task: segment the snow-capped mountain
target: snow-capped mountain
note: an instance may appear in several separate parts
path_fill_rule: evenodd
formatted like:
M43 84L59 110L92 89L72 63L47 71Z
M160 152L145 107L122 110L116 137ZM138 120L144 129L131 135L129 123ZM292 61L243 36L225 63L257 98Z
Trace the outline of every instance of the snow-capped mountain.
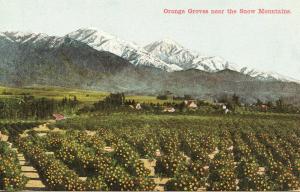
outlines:
M229 65L227 61L219 57L213 57L203 56L187 49L182 46L176 42L172 40L168 39L163 40L154 42L144 47L146 51L147 51L152 55L162 60L167 63L171 63L175 64L179 66L184 70L193 68L210 72L214 72L226 69L236 70L233 66Z
M67 37L80 41L87 44L97 50L102 51L107 51L115 54L127 60L133 64L137 66L146 66L158 68L168 71L173 71L182 70L182 68L177 65L169 63L168 64L164 62L158 58L154 57L141 47L134 43L122 40L112 35L105 32L92 29L80 29L76 31L68 34Z
M0 38L4 38L4 39L9 41L12 42L14 41L12 40L8 37L2 32L0 32Z
M217 56L205 56L185 48L174 40L168 39L157 41L143 47L131 42L120 39L117 37L108 33L94 29L87 29L83 28L66 35L69 37L87 44L97 50L102 51L107 51L115 54L127 60L131 63L137 66L147 66L162 69L169 72L191 69L196 69L208 72L216 72L227 69L233 70L256 78L262 80L272 80L291 81L300 82L296 80L273 72L263 72L256 69L252 69L247 67L239 66L229 62L222 58Z
M246 67L241 67L231 63L227 61L220 57L212 56L204 56L200 54L185 48L181 45L176 42L176 41L168 39L162 39L164 40L154 42L150 44L145 46L144 49L154 56L162 60L166 63L171 64L169 63L176 64L184 70L194 68L192 69L197 69L209 72L215 72L227 69L233 70L241 73L247 75L254 77L261 80L272 80L289 81L300 82L292 78L286 77L277 73L273 72L265 72L253 69Z
M44 46L46 49L46 47L51 48L59 47L65 40L66 39L62 37L50 36L47 35L42 33L33 33L25 32L27 33L21 32L5 32L1 34L0 35L1 36L2 36L9 40L13 42L17 42L23 44L27 43L30 44L38 46Z
M252 76L256 77L257 79L264 80L278 80L286 82L295 82L300 84L300 81L297 79L296 79L282 75L278 73L270 71L269 72L265 72L252 70L250 74L250 70L248 73Z
M93 30L79 30L63 37L50 36L39 33L5 32L0 33L0 85L21 87L35 85L57 86L90 89L112 92L125 92L156 95L167 90L177 95L189 94L199 98L216 97L223 93L236 93L251 103L258 98L262 100L274 100L282 97L298 95L300 88L300 84L290 82L295 80L287 78L276 73L264 73L246 68L239 68L219 57L206 57L184 48L176 42L169 40L165 40L143 48L134 43L126 42L106 33ZM152 67L147 68L134 66L145 65ZM257 78L252 77L244 74L251 74ZM185 70L195 68L201 70ZM272 81L276 79L285 82ZM176 72L167 72L177 70Z
M81 88L84 87L93 87L97 84L107 91L112 87L119 87L110 81L106 82L107 77L119 77L115 74L125 71L131 74L137 69L133 65L126 60L110 52L98 51L84 43L65 37L55 37L42 34L11 32L5 32L0 34L0 85L19 86L44 85L69 87L68 86Z
M10 42L15 42L23 44L28 44L40 48L56 48L63 44L67 40L73 39L73 40L81 42L99 51L106 51L117 55L125 59L136 66L147 66L161 69L170 72L191 69L196 69L208 72L216 72L228 69L262 80L271 80L290 81L299 83L298 80L284 76L274 72L265 72L247 67L238 66L229 62L222 58L217 56L205 56L185 48L174 40L168 39L157 41L143 47L140 46L135 43L123 40L115 36L105 32L94 29L84 29L84 28L70 33L63 37L51 36L41 33L15 32L0 32L0 37Z

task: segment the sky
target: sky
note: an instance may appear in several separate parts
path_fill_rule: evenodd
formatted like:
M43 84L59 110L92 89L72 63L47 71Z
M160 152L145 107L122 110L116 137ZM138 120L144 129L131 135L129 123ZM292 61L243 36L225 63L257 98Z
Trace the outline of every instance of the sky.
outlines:
M41 33L61 36L81 28L95 28L112 34L129 41L133 41L142 46L146 45L152 42L166 38L172 39L187 48L208 56L219 56L239 66L245 66L263 71L273 71L300 80L300 1L296 0L184 0L0 0L0 31L19 31ZM289 9L292 14L284 15L244 15L238 14L234 15L222 14L218 15L184 14L163 14L164 9L216 9L220 10L235 9L260 9Z

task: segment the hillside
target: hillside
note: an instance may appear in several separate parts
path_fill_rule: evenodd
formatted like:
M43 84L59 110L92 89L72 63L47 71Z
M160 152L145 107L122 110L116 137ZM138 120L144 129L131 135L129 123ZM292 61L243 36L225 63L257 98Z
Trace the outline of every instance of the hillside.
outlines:
M101 79L126 69L134 68L129 62L111 53L103 51L98 51L80 42L67 38L46 37L38 41L30 41L20 42L12 41L0 37L0 54L1 82L6 85L23 86L36 84L41 85L61 86L82 88L83 87L93 87L97 79Z
M189 94L199 98L212 99L224 94L231 94L235 93L243 97L245 101L252 102L258 98L264 100L275 100L282 96L287 97L299 97L300 89L300 85L286 80L268 79L263 79L231 69L227 68L214 71L210 71L195 69L190 69L170 72L170 71L151 66L143 65L133 65L130 61L109 52L96 50L85 43L68 37L58 37L48 36L44 34L35 34L9 33L8 32L0 34L0 83L5 86L23 87L30 86L56 86L80 89L85 89L96 90L104 92L125 92L130 94L149 95L157 95L163 93L167 90L177 95Z

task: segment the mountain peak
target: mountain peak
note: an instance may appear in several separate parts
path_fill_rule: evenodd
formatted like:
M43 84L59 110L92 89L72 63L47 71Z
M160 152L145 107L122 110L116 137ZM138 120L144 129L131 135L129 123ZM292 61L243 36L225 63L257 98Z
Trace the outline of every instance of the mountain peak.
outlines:
M104 31L99 30L95 28L81 28L77 30L68 34L67 36L72 37L72 38L76 37L76 39L83 39L81 40L88 38L92 37L92 38L96 40L96 39L100 39L100 42L103 39L116 39L116 37L115 36L108 33Z
M34 33L27 32L13 31L5 31L4 34L8 36L23 37L34 35Z
M83 27L81 28L80 28L76 31L98 31L98 29L94 27Z
M13 42L14 41L5 34L6 33L0 32L0 37L2 37L9 41Z
M15 42L23 44L31 44L37 46L41 46L45 47L54 48L59 46L64 42L64 38L62 37L50 36L46 34L42 33L21 32L18 31L7 31L0 34L0 35L12 42Z
M107 51L115 54L126 59L133 64L139 66L149 66L166 70L167 71L181 70L181 68L175 65L167 64L161 60L151 55L143 48L132 42L120 39L115 36L99 30L83 28L68 34L67 37L80 41L87 44L95 49L99 51Z
M22 42L32 37L32 36L36 36L36 34L27 32L11 31L6 31L2 33L2 36L4 36L9 39L13 41L20 42Z
M22 43L24 43L30 41L36 42L37 41L43 39L51 37L47 35L42 33L33 33L29 32L11 31L5 31L7 32L3 32L2 35L0 33L0 36L5 36L5 37L11 41Z
M163 50L170 50L170 49L175 51L176 49L176 51L184 49L184 47L174 40L173 40L169 38L164 38L164 39L157 41L154 42L150 44L145 46L145 49L149 51L150 50L158 49Z
M172 39L168 38L165 38L163 39L157 42L159 42L163 44L174 45L174 46L183 47L182 45L181 45L176 41Z

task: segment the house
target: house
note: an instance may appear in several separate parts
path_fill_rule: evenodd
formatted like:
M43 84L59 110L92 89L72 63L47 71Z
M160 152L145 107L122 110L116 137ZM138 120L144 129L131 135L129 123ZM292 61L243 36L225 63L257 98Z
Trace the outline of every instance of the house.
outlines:
M261 106L260 104L260 109L265 112L268 110L268 106L263 104Z
M185 100L184 102L186 107L190 109L197 109L198 108L197 103L195 100Z
M53 116L57 122L58 121L65 119L65 116L61 114L60 114L56 113L58 114L53 114Z
M226 115L229 111L229 109L228 109L226 104L224 103L214 103L215 106L221 107L222 111L223 109Z
M231 112L230 110L226 108L224 111L225 114L227 114Z
M232 112L232 111L228 109L227 105L224 103L214 103L214 105L220 107L224 112L224 114L227 114Z
M164 108L163 112L168 112L172 113L176 111L175 108L171 107L168 107Z
M142 108L140 103L137 103L135 108L138 110L141 110Z
M216 106L219 106L224 110L227 108L225 103L221 103L217 102L213 104Z
M226 105L222 105L222 109L225 110L227 109Z

